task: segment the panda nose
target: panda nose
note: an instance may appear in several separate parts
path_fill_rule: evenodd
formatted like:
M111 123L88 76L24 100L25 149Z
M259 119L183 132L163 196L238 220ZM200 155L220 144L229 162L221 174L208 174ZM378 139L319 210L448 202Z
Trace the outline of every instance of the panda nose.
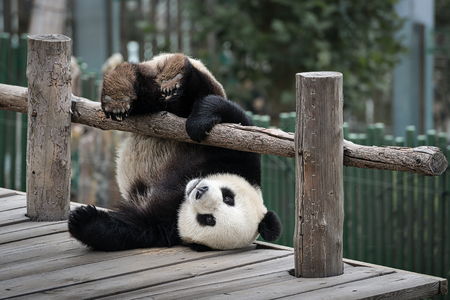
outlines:
M198 200L202 197L204 193L208 191L208 186L204 186L202 187L198 187L195 195L195 199Z

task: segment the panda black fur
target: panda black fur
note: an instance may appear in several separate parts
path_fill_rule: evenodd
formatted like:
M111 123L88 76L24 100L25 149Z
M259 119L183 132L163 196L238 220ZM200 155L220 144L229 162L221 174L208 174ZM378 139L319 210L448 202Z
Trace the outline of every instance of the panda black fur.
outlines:
M69 231L71 235L92 249L110 251L150 247L168 247L179 244L186 244L199 251L214 249L231 249L244 247L252 243L259 233L267 242L277 239L281 233L281 224L276 214L264 207L260 186L261 177L260 154L243 152L140 135L131 135L123 144L118 152L117 167L117 179L123 200L114 211L97 210L94 206L79 207L69 215ZM186 131L194 141L203 141L215 123L238 123L245 126L252 125L250 118L238 105L226 99L223 88L201 62L180 54L163 54L141 64L123 63L104 77L101 101L106 116L119 121L131 115L148 114L160 111L167 111L187 118Z

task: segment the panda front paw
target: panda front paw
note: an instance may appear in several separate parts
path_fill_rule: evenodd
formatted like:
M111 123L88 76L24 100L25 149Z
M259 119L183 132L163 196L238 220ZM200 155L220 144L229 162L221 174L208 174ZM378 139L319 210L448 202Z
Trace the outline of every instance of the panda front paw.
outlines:
M92 205L86 206L81 206L74 210L70 212L68 223L69 233L74 237L80 240L83 240L84 230L91 221L97 218L98 214L96 207Z
M127 117L128 117L131 111L133 104L137 97L135 89L135 84L137 79L136 72L136 65L129 63L124 63L115 68L104 76L101 98L101 105L106 117L115 120L121 121Z
M216 124L220 123L220 120L216 118L200 118L188 117L187 121L186 122L186 131L189 136L193 141L200 142L206 139L208 135L208 134L214 126Z

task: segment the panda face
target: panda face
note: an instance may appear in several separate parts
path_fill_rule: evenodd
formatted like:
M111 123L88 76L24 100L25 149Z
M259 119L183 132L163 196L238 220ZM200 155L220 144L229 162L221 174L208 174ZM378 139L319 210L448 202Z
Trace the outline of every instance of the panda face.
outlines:
M193 243L205 245L211 248L220 250L241 248L250 245L258 235L258 225L267 211L264 205L260 189L253 186L240 176L229 174L217 174L192 180L187 184L185 191L185 199L180 208L178 219L178 228L180 236L185 243Z

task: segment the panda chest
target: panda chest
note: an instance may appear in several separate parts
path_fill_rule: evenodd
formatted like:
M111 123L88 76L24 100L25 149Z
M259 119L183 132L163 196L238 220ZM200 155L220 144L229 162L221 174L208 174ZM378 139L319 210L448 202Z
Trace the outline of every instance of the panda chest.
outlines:
M144 181L149 188L154 187L174 176L179 177L189 176L187 173L191 172L195 165L196 155L198 159L198 155L193 148L189 145L175 141L163 139L140 136L133 136L124 143L119 151L117 163L117 175L119 183L126 189L137 180Z

